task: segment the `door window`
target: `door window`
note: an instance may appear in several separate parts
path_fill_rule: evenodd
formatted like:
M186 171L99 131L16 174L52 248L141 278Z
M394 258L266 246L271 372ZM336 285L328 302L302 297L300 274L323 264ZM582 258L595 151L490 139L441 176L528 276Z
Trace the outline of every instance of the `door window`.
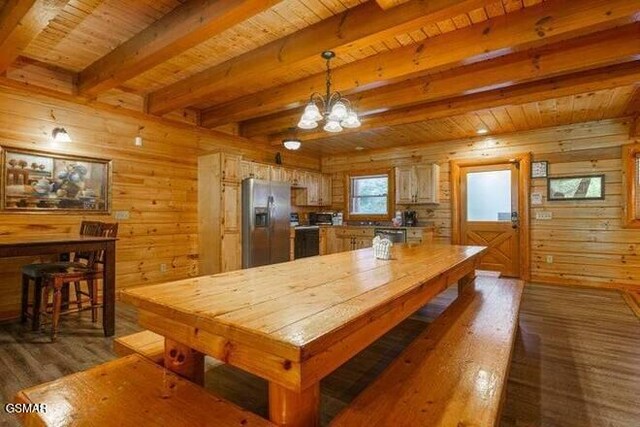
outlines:
M467 204L467 221L511 221L511 208L512 204L511 195L511 170L494 170L496 171L474 172L467 173Z

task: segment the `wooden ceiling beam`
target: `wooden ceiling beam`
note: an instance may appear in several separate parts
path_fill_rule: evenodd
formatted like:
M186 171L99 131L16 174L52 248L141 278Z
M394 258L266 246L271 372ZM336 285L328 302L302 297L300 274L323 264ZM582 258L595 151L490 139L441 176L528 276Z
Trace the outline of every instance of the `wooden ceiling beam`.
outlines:
M67 0L9 0L0 11L0 73L4 72L42 31L69 1Z
M536 102L568 96L615 88L634 84L640 81L640 61L632 62L573 74L520 85L505 89L497 89L492 91L453 98L395 110L372 115L365 118L362 122L362 126L357 129L346 129L339 134L330 135L322 130L301 133L297 136L304 141L334 137L339 137L345 134L379 128L444 118L492 108ZM286 133L271 136L270 140L273 145L279 145Z
M254 50L212 67L150 94L149 99L149 112L160 115L170 111L208 101L215 98L216 94L224 91L233 92L234 88L250 85L252 81L272 81L293 66L302 66L320 60L319 55L324 50L342 51L370 45L396 35L421 28L428 23L444 19L482 6L485 2L478 0L414 0L386 11L382 10L375 2L367 2Z
M515 14L510 14L400 48L363 59L332 70L333 89L345 94L351 94L416 76L423 76L462 65L481 61L514 52L520 51L640 20L640 0L584 0L578 1L554 0L524 9ZM325 75L321 73L294 82L246 96L206 110L203 115L203 126L212 127L229 122L241 121L301 106L306 102L311 93L324 90Z
M640 59L640 22L626 26L600 32L567 41L560 42L534 50L522 52L467 66L439 74L386 86L352 95L350 99L356 106L362 118L372 113L445 99L472 93L477 93L576 72ZM278 133L297 124L300 116L300 110L290 110L283 113L247 121L242 124L242 134L248 137ZM203 116L203 124L207 125L206 112Z
M94 62L79 74L79 92L85 95L93 95L113 88L191 48L280 2L282 0L227 0L223 1L207 0L191 0L181 5L106 55Z

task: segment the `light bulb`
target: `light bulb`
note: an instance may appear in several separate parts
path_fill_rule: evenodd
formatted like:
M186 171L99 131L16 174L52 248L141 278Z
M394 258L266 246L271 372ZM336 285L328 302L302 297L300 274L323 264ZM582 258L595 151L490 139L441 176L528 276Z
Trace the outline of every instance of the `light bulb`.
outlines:
M318 121L322 119L323 117L319 110L319 109L315 103L311 102L305 107L302 117L302 120L307 121Z
M328 120L323 129L328 132L334 133L341 132L343 129L338 121L332 120Z
M302 119L301 119L297 125L299 128L308 130L311 129L315 129L317 126L318 128L318 123L315 121L310 121Z
M341 122L341 126L345 128L356 128L360 127L361 123L357 115L354 111L350 111L348 114L347 118L346 118Z
M347 118L348 114L348 110L344 103L340 101L338 101L332 106L331 111L329 116L329 120L338 121L338 122Z
M283 141L283 144L286 149L291 150L298 150L301 146L301 142L298 140L292 139L288 139Z

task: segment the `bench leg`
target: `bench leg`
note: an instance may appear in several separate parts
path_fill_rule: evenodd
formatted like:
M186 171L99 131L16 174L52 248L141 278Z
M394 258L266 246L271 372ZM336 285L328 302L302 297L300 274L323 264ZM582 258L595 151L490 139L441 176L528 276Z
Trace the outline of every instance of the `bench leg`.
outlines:
M22 282L21 305L21 323L25 323L27 321L27 317L29 294L29 289L30 279L28 275L22 274Z
M204 385L204 354L192 349L185 345L169 339L165 339L164 364L166 368L191 381L199 385Z
M470 272L461 278L458 282L458 295L462 294L462 292L466 289L473 289L474 287L474 281L476 277L475 270L475 269Z
M314 427L319 426L320 396L319 382L301 392L296 392L275 383L269 382L269 412L270 420L278 426L297 427Z

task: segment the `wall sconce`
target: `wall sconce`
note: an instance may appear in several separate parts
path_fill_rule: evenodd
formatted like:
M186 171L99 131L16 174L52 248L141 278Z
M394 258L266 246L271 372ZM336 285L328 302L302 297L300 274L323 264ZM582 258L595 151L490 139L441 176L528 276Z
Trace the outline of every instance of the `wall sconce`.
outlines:
M69 135L66 130L62 127L57 127L52 130L52 133L53 141L57 143L65 143L72 142L72 141Z
M138 147L142 147L143 145L143 139L141 135L141 132L144 128L144 126L139 126L138 130L138 134L135 138L134 141L134 145Z

